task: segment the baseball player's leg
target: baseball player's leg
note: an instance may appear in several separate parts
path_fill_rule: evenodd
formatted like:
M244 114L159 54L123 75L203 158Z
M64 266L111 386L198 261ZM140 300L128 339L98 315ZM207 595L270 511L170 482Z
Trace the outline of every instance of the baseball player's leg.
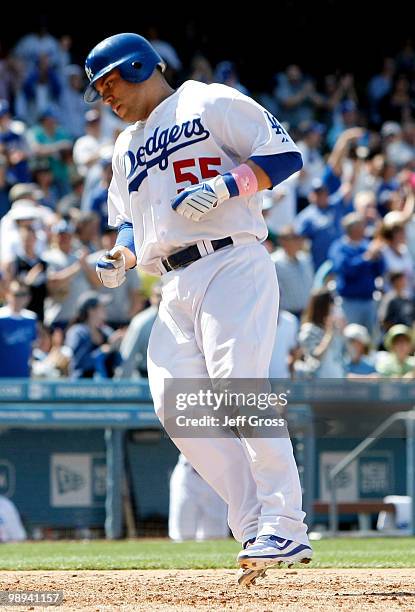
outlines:
M253 244L235 248L225 255L227 262L212 280L204 297L200 326L208 371L211 378L251 378L266 379L274 340L278 306L278 289L274 266L262 245ZM261 507L258 524L259 534L273 534L308 545L303 512L301 508L301 488L290 440L286 438L257 437L242 439L257 487L257 497Z
M196 539L197 527L199 513L198 502L196 492L192 486L192 477L190 467L179 460L172 473L170 480L169 520L168 529L170 538L176 541L180 541L192 539Z
M256 496L256 485L251 472L246 454L240 439L235 436L227 438L174 438L173 441L201 476L206 480L228 505L228 522L235 539L242 542L256 536L259 505ZM148 353L148 364L149 382L155 409L162 423L164 422L164 380L174 378L207 378L207 373L204 358L194 338L193 321L188 322L181 318L176 308L174 321L167 310L168 305L173 306L174 298L167 287L150 339Z

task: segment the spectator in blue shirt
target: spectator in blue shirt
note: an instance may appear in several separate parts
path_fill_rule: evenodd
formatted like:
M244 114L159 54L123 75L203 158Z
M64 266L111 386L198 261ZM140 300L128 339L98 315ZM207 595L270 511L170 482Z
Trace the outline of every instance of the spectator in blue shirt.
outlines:
M8 178L11 183L22 183L29 182L31 178L28 164L28 160L30 153L28 143L25 137L24 133L18 133L12 121L8 100L0 99L0 149L7 159L8 165Z
M120 331L113 332L111 328L106 325L105 305L112 299L106 295L101 295L92 291L81 294L78 303L78 312L74 323L66 332L65 345L72 350L71 378L105 378L112 377L115 367L120 364L120 359L118 349L122 335Z
M24 118L29 124L33 124L41 113L48 107L52 107L57 111L59 111L60 98L62 90L61 82L57 70L50 64L50 60L46 54L41 54L34 67L27 75L22 85L22 88L17 97L16 102L17 113L19 117Z
M249 91L244 85L240 83L238 74L236 68L235 64L230 61L226 60L219 63L216 67L214 77L214 82L221 83L238 90L245 95L249 95Z
M375 282L378 277L382 276L385 270L385 264L381 251L383 247L381 241L377 240L370 241L365 238L365 227L364 218L357 213L350 213L343 218L343 225L346 235L333 243L329 251L329 258L333 263L333 271L336 275L336 284L337 292L342 298L342 307L348 323L357 323L363 325L372 333L376 324L377 314L376 303L372 297L376 287Z
M353 211L353 203L341 194L341 180L343 165L349 153L351 145L363 136L364 131L360 128L353 128L345 131L338 139L333 150L329 156L321 179L315 178L312 182L309 196L310 204L298 214L295 220L295 229L303 236L309 239L311 243L311 253L315 271L321 266L327 258L330 245L343 235L341 220L346 214Z
M343 132L358 125L358 109L355 101L351 99L344 99L338 106L334 113L333 124L328 133L327 138L328 145L332 148L335 144L337 140Z
M0 308L0 377L30 377L30 362L32 351L32 346L37 336L37 319L36 314L24 308L28 303L30 295L28 287L16 280L11 282L6 294L6 306Z
M346 346L348 355L345 364L346 375L369 376L377 375L375 367L368 357L369 349L370 351L371 340L367 329L363 326L354 323L346 326L342 332L346 340Z
M312 246L310 246L314 269L317 270L320 266L327 258L329 249L332 243L342 235L341 219L351 208L346 206L341 198L331 201L328 189L325 182L319 179L315 179L312 184L312 189L309 197L310 201L310 205L300 212L295 221L295 227L299 234L310 240Z
M378 185L376 194L377 198L378 212L383 217L393 209L393 202L396 197L399 197L400 184L397 177L397 167L385 159L383 159L379 172L380 181Z

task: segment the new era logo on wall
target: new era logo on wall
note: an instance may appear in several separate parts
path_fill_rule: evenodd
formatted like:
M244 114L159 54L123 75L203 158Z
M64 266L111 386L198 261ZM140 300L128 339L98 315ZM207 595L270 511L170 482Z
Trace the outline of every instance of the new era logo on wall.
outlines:
M56 466L57 484L59 494L63 494L67 493L71 491L77 491L83 488L85 482L85 478L80 474L71 470L64 466L58 465Z
M51 455L50 471L51 495L51 507L83 507L92 505L92 455L87 453L70 453L64 454L56 453Z

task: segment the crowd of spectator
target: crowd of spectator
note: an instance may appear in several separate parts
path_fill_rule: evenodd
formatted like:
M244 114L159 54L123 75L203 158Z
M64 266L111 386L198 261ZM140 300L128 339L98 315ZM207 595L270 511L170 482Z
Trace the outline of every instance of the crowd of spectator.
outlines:
M355 83L353 74L337 72L320 81L294 64L275 74L273 90L258 92L248 91L238 75L236 64L227 59L212 67L208 58L196 53L190 66L183 65L175 49L153 31L150 39L168 64L168 77L174 86L187 79L228 84L257 99L287 127L303 154L303 170L264 194L264 214L270 233L265 244L274 262L280 283L281 307L270 376L279 377L414 376L415 369L414 343L415 305L415 48L410 40L392 57L384 58L377 74L369 75L366 83ZM114 141L126 125L99 102L91 107L83 101L85 78L82 67L71 62L71 39L66 36L58 40L44 28L23 37L0 63L0 376L99 378L146 376L146 346L160 297L156 280L136 270L128 272L126 284L113 291L100 286L94 267L103 250L112 249L117 231L107 225L106 198L112 174L111 159Z

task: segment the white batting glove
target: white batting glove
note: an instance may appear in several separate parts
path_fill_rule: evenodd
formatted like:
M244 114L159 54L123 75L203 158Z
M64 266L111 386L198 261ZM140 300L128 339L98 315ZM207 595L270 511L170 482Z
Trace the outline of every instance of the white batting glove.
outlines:
M172 200L171 206L177 213L185 217L194 221L198 221L205 215L215 208L230 197L229 191L221 175L219 175L209 180L189 187L185 189Z
M126 281L125 257L122 251L116 245L111 251L107 251L96 263L96 272L101 283L108 288L115 288L120 286Z

